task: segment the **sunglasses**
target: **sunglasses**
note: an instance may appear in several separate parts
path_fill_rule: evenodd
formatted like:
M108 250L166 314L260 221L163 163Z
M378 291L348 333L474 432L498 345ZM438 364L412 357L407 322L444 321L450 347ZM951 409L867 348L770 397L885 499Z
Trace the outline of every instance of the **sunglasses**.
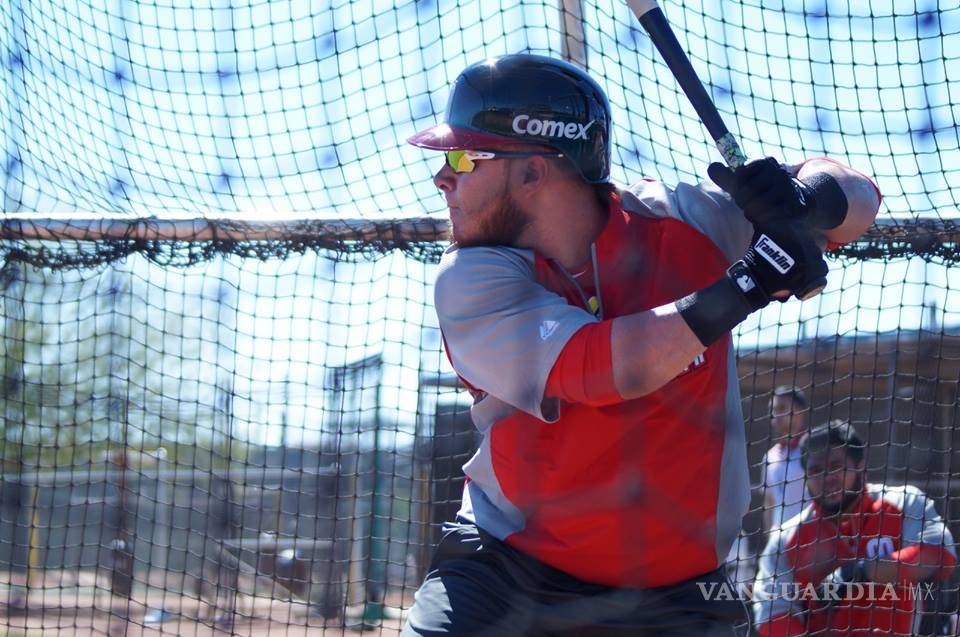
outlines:
M445 153L447 163L455 173L467 173L471 172L475 169L477 160L488 160L504 158L517 158L537 156L562 158L566 155L562 153L524 152L495 152L464 150L452 150Z

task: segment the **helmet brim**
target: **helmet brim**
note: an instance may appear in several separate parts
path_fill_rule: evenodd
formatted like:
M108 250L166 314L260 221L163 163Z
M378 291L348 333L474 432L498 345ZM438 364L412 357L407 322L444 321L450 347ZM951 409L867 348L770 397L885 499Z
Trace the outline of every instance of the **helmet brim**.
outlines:
M510 137L459 127L452 127L447 124L440 124L421 131L407 138L408 143L426 149L443 151L452 150L478 150L507 145L512 146L520 145L525 142Z

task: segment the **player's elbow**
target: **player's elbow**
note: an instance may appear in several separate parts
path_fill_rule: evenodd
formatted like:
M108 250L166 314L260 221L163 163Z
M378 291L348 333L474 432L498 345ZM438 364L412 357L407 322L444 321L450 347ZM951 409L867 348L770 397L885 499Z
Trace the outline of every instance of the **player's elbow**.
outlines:
M662 387L664 383L660 383L655 379L650 377L651 375L642 373L638 370L624 369L618 372L615 366L614 379L617 390L621 397L625 400L630 400L647 396Z
M615 386L620 396L625 400L640 398L655 393L684 370L679 366L675 369L655 365L649 362L644 364L642 358L622 357L618 360L615 356L613 366Z
M825 231L824 234L828 240L834 243L846 244L858 240L869 228L875 220L879 210L880 198L877 192L870 182L864 178L857 178L844 185L844 191L847 196L848 206L846 218L838 227Z
M830 242L842 244L856 241L866 232L876 219L881 201L880 193L872 180L862 173L831 160L822 159L806 162L801 169L799 176L801 181L806 174L825 173L833 177L840 186L847 200L847 211L843 222L837 227L824 231L824 235Z

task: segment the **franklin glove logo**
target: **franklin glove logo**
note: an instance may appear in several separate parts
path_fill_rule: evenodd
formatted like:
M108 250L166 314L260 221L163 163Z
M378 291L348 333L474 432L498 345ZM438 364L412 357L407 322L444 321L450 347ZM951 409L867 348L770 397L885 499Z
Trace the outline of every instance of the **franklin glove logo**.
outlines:
M771 239L763 233L755 245L755 249L776 269L782 274L788 273L795 264L794 259L789 256L784 250Z
M585 125L574 122L565 122L557 120L543 120L532 118L528 115L518 115L513 119L512 126L513 131L522 135L531 135L547 137L565 138L570 140L587 139L587 130L595 123L594 119Z

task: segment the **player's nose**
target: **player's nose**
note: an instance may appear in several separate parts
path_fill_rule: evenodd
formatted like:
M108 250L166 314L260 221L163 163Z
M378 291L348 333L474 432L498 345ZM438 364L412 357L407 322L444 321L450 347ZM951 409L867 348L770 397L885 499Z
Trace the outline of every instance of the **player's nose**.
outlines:
M456 187L456 174L445 161L443 165L433 178L434 183L438 189L446 194L454 191Z

